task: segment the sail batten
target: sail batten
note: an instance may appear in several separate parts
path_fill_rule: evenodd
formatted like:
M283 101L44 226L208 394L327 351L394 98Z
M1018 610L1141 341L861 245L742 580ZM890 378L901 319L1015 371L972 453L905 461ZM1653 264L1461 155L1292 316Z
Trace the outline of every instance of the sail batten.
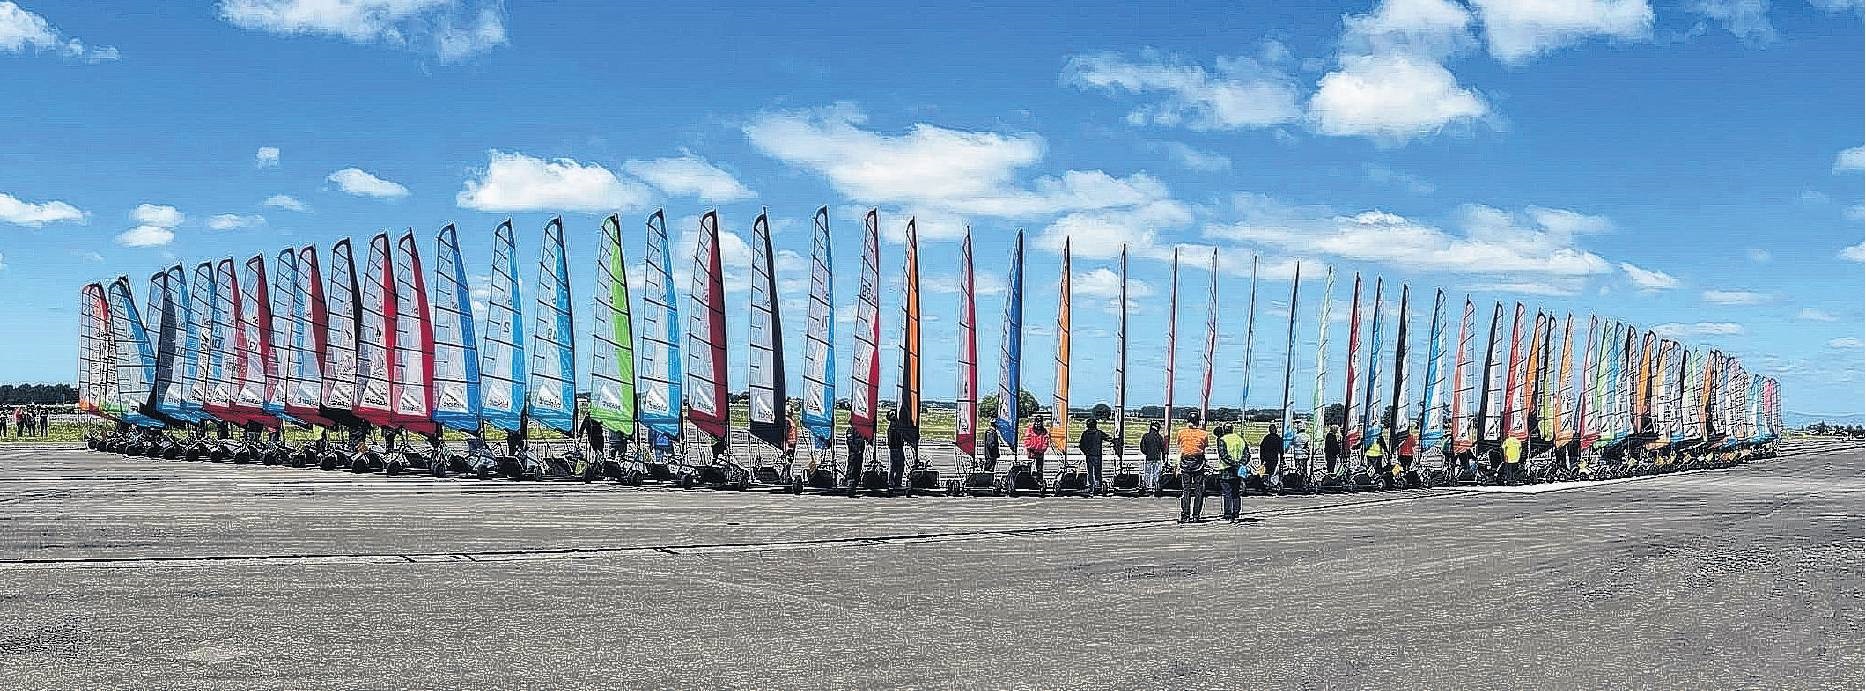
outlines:
M330 250L331 273L326 294L326 317L325 356L320 397L320 412L335 421L352 424L362 421L355 413L361 392L360 342L361 295L351 239L345 238L335 243Z
M356 408L358 415L371 424L379 426L393 426L392 370L394 363L394 319L397 306L391 246L388 233L381 233L371 238L366 268L361 278L361 307L357 342L359 393Z
M272 358L272 306L270 301L265 254L257 254L247 260L242 282L237 297L235 344L238 362L235 379L233 405L235 413L243 417L245 422L275 429L280 422L267 407L271 379L275 378L276 364Z
M119 419L139 427L158 428L165 426L162 421L151 416L154 379L156 375L156 355L134 297L134 290L127 276L121 276L108 287L108 301L112 339L115 345L116 400L119 407Z
M285 411L293 418L315 425L333 425L333 421L323 415L320 409L328 344L328 307L326 303L322 272L315 245L307 245L300 248L286 250L296 255L296 275L292 285L291 310L281 317L289 321L288 341L292 356L285 372Z

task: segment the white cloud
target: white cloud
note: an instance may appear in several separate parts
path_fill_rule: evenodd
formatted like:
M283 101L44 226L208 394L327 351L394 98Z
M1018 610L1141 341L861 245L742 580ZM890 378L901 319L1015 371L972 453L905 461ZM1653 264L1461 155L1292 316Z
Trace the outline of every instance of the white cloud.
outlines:
M1266 127L1294 121L1300 115L1296 85L1276 63L1253 58L1219 57L1215 74L1198 65L1185 64L1153 51L1143 51L1136 60L1114 53L1071 56L1065 64L1061 78L1064 84L1113 93L1160 97L1157 101L1139 106L1128 114L1127 121L1136 125L1182 126L1197 131L1229 130ZM1284 55L1277 43L1271 55Z
M669 195L696 197L705 202L729 202L752 198L756 195L732 175L701 157L687 153L679 157L650 160L631 160L624 163L623 168L628 174L638 177Z
M221 0L217 9L220 18L235 26L284 36L315 35L335 37L359 44L383 44L435 55L443 62L453 62L478 54L507 42L501 3L487 3L472 9L462 0Z
M219 214L209 218L206 225L211 229L220 231L252 227L265 224L266 220L262 215Z
M360 169L352 167L339 170L327 176L327 181L336 184L341 191L357 196L364 196L383 199L406 197L409 193L408 189L401 184L383 179Z
M478 178L466 180L463 190L456 195L456 203L459 207L484 211L564 211L587 212L629 211L641 208L649 202L652 195L645 186L633 180L619 177L605 167L595 163L585 164L569 158L546 160L519 153L490 150L488 167L478 172Z
M1597 36L1627 40L1643 39L1651 35L1653 12L1646 0L1470 0L1482 21L1491 54L1505 64L1520 65L1539 55Z
M264 206L300 212L306 211L307 207L299 200L289 195L277 194L268 197L262 203Z
M1836 317L1830 313L1816 308L1802 308L1796 316L1798 320L1811 321L1830 322L1837 321Z
M1004 279L996 273L988 272L981 273L975 265L974 278L974 293L978 296L1003 294L1007 287ZM950 294L957 294L961 287L958 275L923 276L922 287L931 293ZM981 308L980 315L985 314Z
M1833 170L1836 174L1851 171L1860 171L1866 168L1866 147L1853 147L1842 151L1837 154L1833 166Z
M1841 337L1828 340L1826 343L1827 347L1838 349L1855 349L1863 347L1862 339L1855 337Z
M749 291L751 284L751 266L754 254L749 244L737 234L728 230L723 218L719 234L719 247L724 286L728 294ZM700 235L699 216L693 215L670 221L668 227L674 234L674 245L670 248L674 265L674 278L682 293L687 293L693 279L694 259ZM691 305L682 304L683 313L692 309Z
M140 225L120 234L115 238L118 244L128 247L153 247L167 245L174 239L174 233L170 228L150 225Z
M1839 257L1845 259L1856 262L1866 261L1866 242L1852 245L1842 249L1838 254Z
M1344 54L1363 55L1399 52L1442 57L1458 51L1473 41L1469 29L1472 19L1470 13L1460 4L1446 0L1385 0L1366 15L1351 15L1344 18L1343 48Z
M1698 322L1694 323L1667 323L1655 325L1652 330L1655 334L1668 338L1675 338L1742 335L1745 331L1744 327L1740 324L1729 322Z
M1770 5L1769 0L1694 0L1686 5L1687 10L1722 25L1733 35L1747 43L1754 45L1770 43L1776 39L1776 32L1767 15Z
M1192 209L1183 204L1167 198L1138 207L1126 209L1081 211L1067 214L1047 226L1036 239L1036 246L1060 253L1065 238L1069 239L1073 256L1088 259L1111 259L1117 257L1124 246L1143 256L1163 257L1154 244L1160 230L1182 227L1193 221Z
M1474 284L1466 288L1471 291L1546 296L1568 296L1578 294L1580 286L1572 281L1545 282L1513 281Z
M1077 272L1073 275L1072 294L1079 297L1116 299L1120 297L1120 275L1115 271L1105 267L1098 267L1085 272ZM1151 296L1153 292L1152 286L1147 282L1130 277L1127 286L1129 299Z
M1735 290L1720 290L1715 289L1703 291L1702 296L1703 300L1712 304L1727 305L1758 305L1768 301L1772 298L1767 294L1753 291Z
M1408 173L1397 171L1384 165L1368 163L1363 165L1363 170L1367 178L1376 184L1395 186L1417 195L1427 195L1436 191L1436 186L1428 181Z
M1232 165L1232 159L1222 154L1201 150L1180 142L1159 142L1160 149L1175 163L1191 170L1206 172L1229 170Z
M181 224L186 219L175 207L171 206L144 203L137 206L131 213L131 219L140 224L167 228L171 228Z
M1318 132L1335 136L1364 136L1387 142L1400 142L1441 131L1445 127L1472 123L1491 112L1482 95L1458 85L1455 77L1442 65L1430 59L1401 53L1342 57L1340 69L1322 77L1307 110Z
M92 63L116 60L120 57L116 48L107 46L97 47L87 47L81 39L65 36L40 15L26 10L10 0L0 1L0 52L14 53L35 52L54 52L66 58Z
M264 146L257 149L255 156L255 163L256 167L261 169L279 167L281 152L279 148L270 146Z
M1862 13L1862 8L1866 8L1866 1L1860 0L1809 0L1810 4L1828 13L1841 13L1850 11L1856 14Z
M1772 255L1768 250L1760 248L1750 248L1745 251L1746 257L1751 261L1757 263L1765 263L1772 260Z
M1646 269L1629 263L1623 262L1618 266L1638 288L1649 291L1676 288L1680 284L1677 278L1662 271Z
M68 222L85 222L88 217L87 213L66 202L54 200L41 203L28 202L4 193L0 193L0 221L30 227L40 227L47 223Z

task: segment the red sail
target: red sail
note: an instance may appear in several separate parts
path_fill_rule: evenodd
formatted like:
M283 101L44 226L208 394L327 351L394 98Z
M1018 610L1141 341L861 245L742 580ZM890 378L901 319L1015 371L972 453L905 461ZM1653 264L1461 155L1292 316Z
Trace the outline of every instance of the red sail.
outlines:
M1357 272L1355 276L1350 309L1350 323L1347 349L1346 382L1342 423L1345 449L1359 449L1362 432L1361 426L1356 424L1354 416L1355 385L1357 373L1356 365L1359 340L1361 277Z

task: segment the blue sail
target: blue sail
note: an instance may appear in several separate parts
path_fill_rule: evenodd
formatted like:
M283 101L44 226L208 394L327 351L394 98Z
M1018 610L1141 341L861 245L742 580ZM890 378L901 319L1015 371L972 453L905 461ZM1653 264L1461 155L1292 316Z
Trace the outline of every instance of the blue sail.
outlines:
M139 427L161 428L165 426L162 422L148 415L156 372L156 357L145 326L136 305L129 279L125 275L111 284L108 295L113 335L118 347L116 366L119 399L123 406L123 420Z
M441 228L437 237L433 308L434 355L435 371L433 420L445 427L466 432L479 431L482 418L480 356L472 306L472 298L454 224L450 223Z
M1021 388L1021 359L1023 328L1024 233L1020 229L1015 242L1009 277L1001 345L1002 366L999 387L999 406L993 425L1002 443L1014 446L1018 443L1017 426L1022 411L1018 411Z
M495 229L492 267L481 371L486 384L483 389L482 414L486 423L498 429L510 432L518 430L526 401L527 372L525 329L517 308L521 298L511 220L506 220Z
M646 222L647 266L643 276L643 299L646 308L641 316L642 327L639 418L653 433L668 438L677 438L681 435L682 396L681 333L676 290L671 272L671 256L663 211L656 210Z
M1382 324L1381 299L1383 288L1383 279L1377 279L1374 301L1370 337L1368 344L1369 362L1366 378L1366 394L1362 411L1363 427L1362 443L1364 448L1369 448L1382 437L1385 408L1377 397L1379 389L1377 383L1380 376L1380 348Z
M566 435L574 431L575 398L574 333L565 242L561 218L553 218L544 228L538 278L539 284L534 322L530 401L532 419Z
M1446 433L1437 409L1442 404L1437 399L1442 382L1440 368L1443 328L1444 291L1440 289L1437 293L1429 335L1429 345L1426 363L1424 392L1421 403L1421 423L1419 451L1423 452L1437 447Z
M818 449L832 446L834 439L835 383L835 321L833 309L833 281L831 239L827 207L820 207L814 218L810 299L808 306L804 374L805 380L803 422Z

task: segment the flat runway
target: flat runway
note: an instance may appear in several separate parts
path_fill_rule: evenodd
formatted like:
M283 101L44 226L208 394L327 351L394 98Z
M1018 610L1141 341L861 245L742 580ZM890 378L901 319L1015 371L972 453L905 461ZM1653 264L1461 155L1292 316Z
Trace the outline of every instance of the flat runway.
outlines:
M0 688L458 688L701 687L1176 688L1860 688L1862 684L1862 497L1866 495L1862 447L1828 443L1735 469L1511 491L1436 490L1245 499L1253 524L1175 526L1176 499L848 498L401 477L126 458L72 449L0 449Z

